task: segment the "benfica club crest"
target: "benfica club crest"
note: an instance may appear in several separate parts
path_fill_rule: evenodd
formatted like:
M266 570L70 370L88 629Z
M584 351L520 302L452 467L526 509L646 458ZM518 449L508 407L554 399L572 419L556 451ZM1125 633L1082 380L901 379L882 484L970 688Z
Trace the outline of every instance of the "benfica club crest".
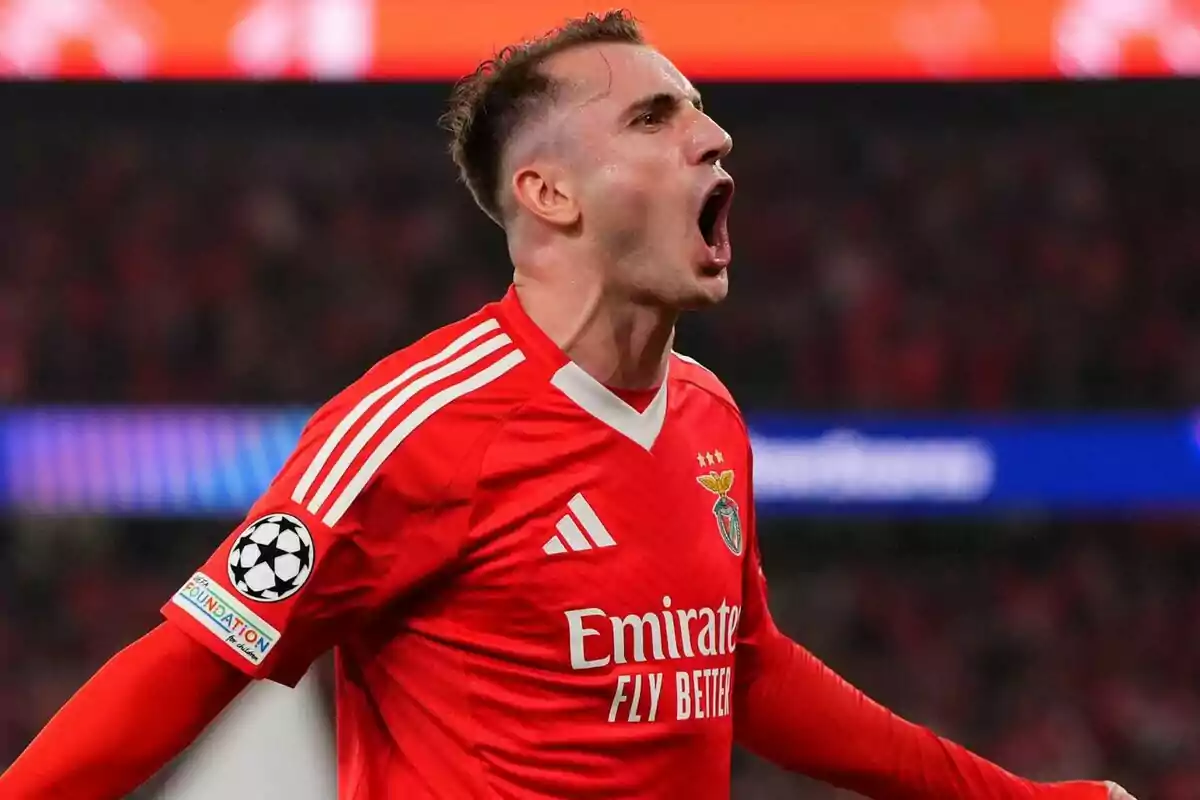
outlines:
M705 488L718 496L712 510L720 533L724 541L734 555L741 555L743 548L743 536L739 508L735 501L728 496L734 480L734 471L725 470L719 473L712 471L705 475L697 476L697 481Z

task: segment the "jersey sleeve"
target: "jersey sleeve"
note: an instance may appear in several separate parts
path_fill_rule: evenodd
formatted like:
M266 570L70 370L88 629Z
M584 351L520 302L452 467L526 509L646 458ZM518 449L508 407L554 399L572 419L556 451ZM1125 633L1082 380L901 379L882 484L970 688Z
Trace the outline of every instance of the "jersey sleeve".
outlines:
M243 521L162 608L165 616L248 676L294 685L315 659L385 606L454 563L465 535L469 490L456 485L456 478L475 479L460 446L463 432L444 419L424 420L417 426L400 411L387 416L387 405L373 400L372 393L348 391L323 407L306 425L296 449Z
M743 609L736 653L734 715L735 739L747 749L783 767L869 797L915 800L928 797L949 798L1005 797L1032 800L1102 800L1108 795L1104 784L1091 781L1037 783L1018 776L919 725L899 717L845 681L810 652L782 634L771 620L751 497L747 512L748 555L744 568Z

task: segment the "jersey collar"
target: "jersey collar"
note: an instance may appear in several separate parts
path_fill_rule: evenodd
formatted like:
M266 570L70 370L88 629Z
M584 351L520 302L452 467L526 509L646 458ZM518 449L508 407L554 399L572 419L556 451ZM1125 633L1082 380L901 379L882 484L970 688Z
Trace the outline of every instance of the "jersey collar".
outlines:
M559 391L581 409L649 451L662 430L666 416L670 366L668 362L668 373L650 404L641 412L632 407L576 364L530 319L521 306L514 287L510 287L505 296L497 305L497 313L523 351L546 364L551 374L550 381Z

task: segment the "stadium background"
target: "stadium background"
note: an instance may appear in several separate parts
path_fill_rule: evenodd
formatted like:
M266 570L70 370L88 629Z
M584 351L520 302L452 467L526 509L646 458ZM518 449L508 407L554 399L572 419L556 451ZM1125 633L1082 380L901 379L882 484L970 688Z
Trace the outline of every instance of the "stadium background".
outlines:
M1200 86L1181 75L1200 73L1200 8L1166 0L1031 2L856 0L822 12L768 1L702 7L652 0L632 8L705 90L706 104L738 142L728 165L739 181L731 298L722 308L684 320L678 347L720 374L750 417L759 453L764 557L779 625L890 707L1035 778L1108 777L1157 800L1200 797L1200 537L1200 179ZM158 606L223 537L286 452L307 412L387 352L499 295L509 276L502 239L457 184L435 123L450 77L511 36L535 33L583 6L534 1L498 14L466 0L428 9L388 0L225 0L202 5L169 0L0 1L0 240L0 765L7 765L75 688L115 651L156 623ZM298 692L256 687L141 797L332 797L327 677L319 667ZM838 797L737 754L735 798Z

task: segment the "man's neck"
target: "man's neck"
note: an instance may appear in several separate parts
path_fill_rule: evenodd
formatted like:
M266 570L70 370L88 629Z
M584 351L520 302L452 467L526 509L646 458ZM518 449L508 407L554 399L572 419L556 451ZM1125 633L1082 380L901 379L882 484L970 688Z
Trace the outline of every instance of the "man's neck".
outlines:
M599 382L616 389L649 389L659 385L664 379L674 335L677 314L636 304L627 299L606 295L600 287L586 288L573 284L565 287L529 279L518 274L514 282L518 297L526 314L576 364Z

